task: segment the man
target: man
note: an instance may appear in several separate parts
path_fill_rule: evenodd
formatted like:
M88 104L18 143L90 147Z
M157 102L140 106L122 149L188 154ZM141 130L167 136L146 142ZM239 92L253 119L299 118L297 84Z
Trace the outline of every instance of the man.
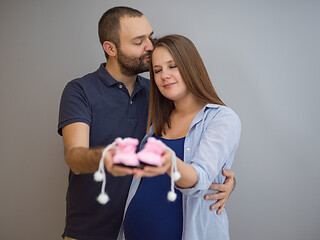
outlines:
M152 41L153 31L148 21L142 13L134 9L123 7L117 7L107 10L99 21L99 37L107 59L107 63L101 65L98 70L68 83L62 94L60 107L58 131L63 137L66 161L70 167L69 182L67 197L66 225L63 237L79 239L97 240L116 239L123 219L124 209L133 173L132 169L107 164L107 185L106 190L111 200L107 205L100 205L96 200L100 190L100 184L95 184L92 174L97 170L103 147L113 142L116 137L133 137L141 140L145 134L146 130L149 98L149 80L137 75L148 70L151 52L153 48ZM225 184L210 186L221 192L213 195L208 195L209 199L221 199L211 207L221 211L234 186L233 172L229 171Z

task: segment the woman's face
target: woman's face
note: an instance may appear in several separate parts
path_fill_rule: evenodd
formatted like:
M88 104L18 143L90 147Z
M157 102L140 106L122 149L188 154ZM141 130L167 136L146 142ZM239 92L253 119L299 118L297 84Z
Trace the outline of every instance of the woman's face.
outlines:
M182 78L174 60L170 52L164 47L157 47L154 51L152 56L153 70L155 82L159 90L163 96L169 99L174 101L179 100L183 100L183 98L187 96L190 92Z

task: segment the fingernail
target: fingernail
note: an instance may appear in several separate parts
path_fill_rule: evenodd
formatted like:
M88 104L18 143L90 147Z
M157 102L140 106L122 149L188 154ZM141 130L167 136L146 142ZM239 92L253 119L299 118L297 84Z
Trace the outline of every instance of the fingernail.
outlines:
M205 200L209 200L209 197L207 196L205 196Z

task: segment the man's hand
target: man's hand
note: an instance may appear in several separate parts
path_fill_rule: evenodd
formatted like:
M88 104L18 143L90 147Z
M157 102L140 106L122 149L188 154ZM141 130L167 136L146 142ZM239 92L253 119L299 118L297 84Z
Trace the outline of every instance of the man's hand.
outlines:
M222 172L222 174L227 177L226 178L224 184L214 184L210 185L209 189L215 190L219 191L219 193L213 194L208 194L205 196L205 200L218 200L215 204L211 205L210 210L214 210L217 209L217 215L221 214L229 197L235 186L234 172L233 171L224 169Z
M122 176L131 175L134 173L132 168L121 166L115 165L113 162L113 158L115 154L116 150L116 147L112 148L106 153L104 160L104 163L107 170L110 173L114 176Z

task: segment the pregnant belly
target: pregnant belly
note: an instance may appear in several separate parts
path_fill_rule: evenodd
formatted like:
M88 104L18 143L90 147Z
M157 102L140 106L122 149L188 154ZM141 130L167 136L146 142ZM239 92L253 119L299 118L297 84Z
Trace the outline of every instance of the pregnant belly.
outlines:
M127 210L124 222L124 231L126 240L144 239L148 240L149 239L158 240L156 239L180 240L182 236L182 196L180 192L176 190L177 196L176 202L169 202L167 199L167 194L170 189L170 179L166 174L151 178L143 178L139 187Z

